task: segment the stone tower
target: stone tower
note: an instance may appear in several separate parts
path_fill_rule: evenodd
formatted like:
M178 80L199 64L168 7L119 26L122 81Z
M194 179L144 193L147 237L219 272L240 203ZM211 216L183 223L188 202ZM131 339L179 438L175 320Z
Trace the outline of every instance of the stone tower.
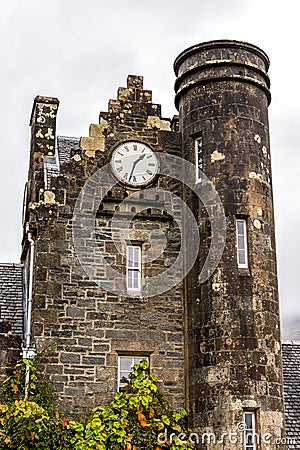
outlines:
M235 41L220 40L205 43L188 48L178 56L174 65L177 78L175 86L182 138L182 156L196 165L196 182L202 183L200 168L213 183L222 201L226 217L226 244L222 258L215 272L209 280L201 285L197 281L210 241L210 229L206 213L202 206L191 193L187 201L199 221L201 240L199 260L185 280L187 321L186 340L186 391L193 428L220 436L230 430L242 435L236 424L246 422L249 430L254 428L260 436L270 432L270 448L274 448L274 438L282 436L284 424L280 321L277 279L268 118L268 106L270 102L269 79L267 74L269 63L267 55L254 45ZM215 448L226 448L220 443Z
M176 104L180 114L171 120L162 117L160 105L152 103L152 92L144 89L142 77L129 75L126 87L119 88L117 98L109 101L107 112L100 112L99 122L90 125L89 136L80 138L56 137L56 116L59 103L56 98L37 97L34 102L31 120L31 145L29 174L24 205L24 233L22 259L27 271L29 307L25 327L26 342L25 355L31 355L34 343L39 351L48 347L45 361L63 408L72 414L110 401L134 362L147 358L152 371L157 374L166 397L175 406L186 405L190 413L192 430L201 438L203 433L211 433L206 448L223 449L232 448L228 433L238 433L239 442L235 448L245 449L240 437L270 433L272 441L267 449L275 449L274 439L283 436L283 402L280 329L267 109L270 101L267 55L253 45L232 41L214 41L189 48L176 59ZM210 277L202 284L200 273L211 250L214 237L212 218L198 193L207 189L217 193L226 218L222 232L226 239L223 255L216 267L209 267ZM195 263L187 276L180 278L179 263L186 267L181 248L186 236L188 252L196 249ZM195 221L197 233L182 233L181 210L189 223ZM194 170L184 179L188 186L180 182L180 170L188 161ZM246 422L246 432L236 425ZM200 234L200 247L193 237ZM250 442L246 450L256 450Z

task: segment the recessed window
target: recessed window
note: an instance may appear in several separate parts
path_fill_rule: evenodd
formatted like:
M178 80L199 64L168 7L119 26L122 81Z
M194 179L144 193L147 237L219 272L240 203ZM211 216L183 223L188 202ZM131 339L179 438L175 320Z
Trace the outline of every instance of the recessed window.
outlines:
M133 366L136 364L139 364L142 360L146 360L149 361L149 357L147 356L137 355L133 356L131 355L127 355L125 356L119 356L118 365L118 390L121 390L125 383L121 381L124 377L127 378L131 371Z
M245 219L236 219L236 230L237 252L237 257L238 267L241 268L248 268L248 259L247 238L247 224Z
M141 290L141 247L137 245L128 245L127 248L127 291L137 292Z
M245 412L244 415L244 446L245 450L256 450L256 444L255 423L255 413L253 412Z
M202 136L201 136L194 140L195 154L195 161L196 179L196 183L202 181L203 158L203 147Z

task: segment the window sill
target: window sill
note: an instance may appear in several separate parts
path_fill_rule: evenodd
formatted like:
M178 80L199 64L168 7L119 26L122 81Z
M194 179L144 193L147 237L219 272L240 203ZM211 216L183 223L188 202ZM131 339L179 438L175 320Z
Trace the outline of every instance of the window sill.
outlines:
M250 270L247 268L248 269L244 268L239 268L239 272L238 275L244 277L250 277L251 275Z

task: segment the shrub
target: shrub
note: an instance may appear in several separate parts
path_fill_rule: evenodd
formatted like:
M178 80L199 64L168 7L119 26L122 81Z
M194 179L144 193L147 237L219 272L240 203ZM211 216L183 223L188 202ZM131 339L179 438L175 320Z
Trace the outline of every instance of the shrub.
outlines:
M72 419L61 416L54 403L52 386L46 374L32 361L23 360L16 365L13 377L6 380L0 395L0 449L17 449L21 450L34 449L69 449L82 450L93 449L104 450L108 449L117 450L162 450L166 449L177 450L194 448L194 444L179 439L180 433L188 434L187 425L187 412L183 409L173 410L157 387L157 377L149 372L148 364L145 360L134 366L122 391L116 393L110 405L97 407L84 419ZM29 364L31 373L30 394L29 400L24 398L24 384L26 368ZM157 440L160 433L163 439Z
M143 360L140 364L134 366L125 386L122 391L116 394L109 406L101 406L94 409L90 420L83 424L79 424L75 421L71 421L69 427L75 432L72 441L75 450L84 449L96 449L132 450L169 449L176 450L194 448L194 445L189 442L183 442L177 437L181 432L187 434L187 414L185 410L181 409L177 411L173 410L164 397L157 389L157 377L149 373L147 361ZM167 442L158 443L158 437L160 433L168 436Z

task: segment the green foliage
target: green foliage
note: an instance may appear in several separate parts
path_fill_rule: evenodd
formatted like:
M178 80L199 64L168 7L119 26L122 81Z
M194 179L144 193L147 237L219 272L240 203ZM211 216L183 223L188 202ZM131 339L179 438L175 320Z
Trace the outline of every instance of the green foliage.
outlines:
M20 449L24 450L31 449L67 449L72 448L68 443L68 434L65 430L63 420L60 419L58 414L52 417L42 406L40 406L35 402L24 399L22 400L17 400L13 403L0 405L0 421L1 425L0 432L0 449Z
M154 450L168 449L177 450L194 448L193 443L180 441L177 436L181 433L187 433L187 415L184 409L174 411L167 402L157 388L157 377L149 373L147 361L143 360L140 364L134 366L125 387L115 395L111 403L107 406L101 406L94 409L91 419L84 424L79 424L75 421L70 421L69 428L73 430L74 436L71 440L75 450L97 449L102 450L108 449L121 450ZM164 437L166 430L167 442L158 443L158 437L161 432ZM170 439L172 432L174 436Z
M68 442L69 433L67 429L68 418L61 418L54 401L54 393L51 383L44 370L38 358L33 361L25 359L19 361L16 365L12 376L4 381L0 394L0 450L5 449L20 449L24 450L29 449L72 449ZM28 368L30 371L30 383L28 387L29 400L25 399L25 375Z
M119 450L177 450L194 448L193 444L179 439L180 433L188 434L187 425L187 413L182 409L176 411L172 409L158 389L156 376L149 373L148 363L144 360L139 365L135 365L124 388L115 395L111 403L107 406L99 406L92 411L89 419L69 419L61 416L54 406L52 389L48 379L43 371L39 371L32 361L24 360L16 365L14 376L5 381L0 397L0 449L19 449L23 450L32 449L69 449L82 450L93 449L104 450L108 449ZM24 399L24 383L26 368L29 364L31 372L30 395L29 400ZM160 432L163 439L158 441Z
M26 370L30 370L30 382L28 388L28 397L34 399L34 401L44 408L49 411L51 410L55 412L54 399L54 393L52 385L44 370L39 357L37 357L33 360L25 359L20 360L16 365L14 369L13 376L4 381L0 394L0 401L8 404L16 402L14 400L21 400L25 398L25 378Z

